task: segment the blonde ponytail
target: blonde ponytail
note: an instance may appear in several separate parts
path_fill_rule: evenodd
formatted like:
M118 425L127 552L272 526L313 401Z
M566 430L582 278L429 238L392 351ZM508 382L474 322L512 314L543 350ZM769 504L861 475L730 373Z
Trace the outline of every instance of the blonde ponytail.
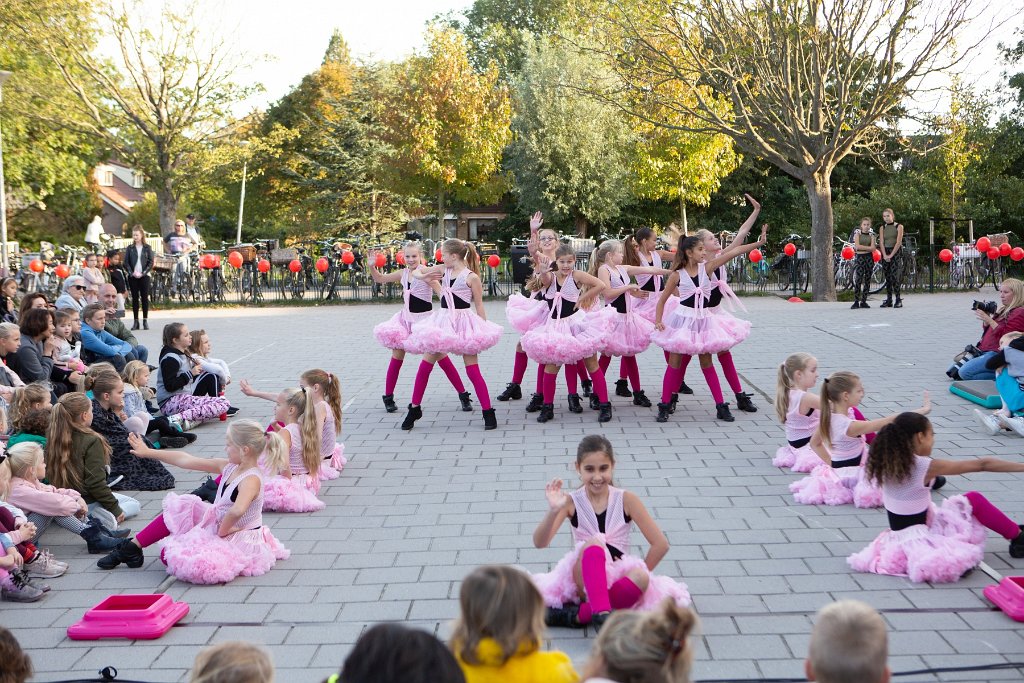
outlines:
M826 447L831 448L832 443L831 428L831 417L833 409L832 404L840 399L844 393L852 391L860 380L856 374L848 371L837 371L824 380L820 398L821 408L819 427L819 434Z
M781 423L785 425L789 407L789 393L793 386L793 376L798 371L805 370L815 358L806 352L799 352L789 355L780 366L778 373L776 399L775 403L777 414Z

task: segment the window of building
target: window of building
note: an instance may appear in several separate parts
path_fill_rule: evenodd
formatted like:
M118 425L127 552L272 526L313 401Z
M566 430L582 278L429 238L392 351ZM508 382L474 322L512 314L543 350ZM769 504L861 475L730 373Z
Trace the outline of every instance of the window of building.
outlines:
M114 174L112 169L102 169L100 175L100 183L102 186L111 187L113 186Z
M143 188L144 184L144 175L138 172L133 172L133 187L138 189Z

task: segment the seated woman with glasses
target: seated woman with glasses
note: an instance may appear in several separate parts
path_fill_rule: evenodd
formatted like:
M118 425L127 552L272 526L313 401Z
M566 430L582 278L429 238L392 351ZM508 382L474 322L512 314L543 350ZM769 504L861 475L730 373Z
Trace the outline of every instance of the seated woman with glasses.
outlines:
M58 298L55 303L56 309L60 310L66 308L81 312L87 303L86 298L86 280L81 276L76 275L67 278L64 283L63 292Z

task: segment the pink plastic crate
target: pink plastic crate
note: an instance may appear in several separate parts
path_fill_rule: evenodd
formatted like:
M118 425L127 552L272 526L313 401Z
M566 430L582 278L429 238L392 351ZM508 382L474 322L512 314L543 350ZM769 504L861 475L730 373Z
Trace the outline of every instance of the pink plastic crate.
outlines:
M1013 620L1024 623L1024 577L1017 577L1005 577L998 585L985 587L983 594Z
M83 618L68 628L68 637L75 640L93 640L103 638L153 639L161 637L190 611L188 604L183 602L174 602L167 594L126 594L110 596L86 612Z

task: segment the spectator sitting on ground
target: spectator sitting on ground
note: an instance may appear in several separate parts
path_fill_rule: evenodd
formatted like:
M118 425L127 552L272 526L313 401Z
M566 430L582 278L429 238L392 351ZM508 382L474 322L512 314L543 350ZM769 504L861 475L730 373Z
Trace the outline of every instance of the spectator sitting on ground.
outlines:
M341 672L330 677L325 683L465 683L465 677L454 656L448 648L432 634L396 623L379 623L362 634L345 660Z
M983 324L983 336L976 346L983 354L968 361L958 369L954 366L947 369L947 375L956 380L995 380L995 372L986 367L987 360L999 351L999 340L1006 334L1013 332L1024 332L1024 282L1015 278L1005 278L1002 283L999 290L1000 305L993 316L981 309L975 309L974 314Z
M117 372L121 372L129 360L139 360L135 348L130 343L121 340L111 334L104 329L106 322L106 310L102 304L91 304L85 308L82 314L84 324L82 328L83 360L90 365L97 362L108 362L112 364Z
M196 656L190 678L190 683L272 683L274 679L274 668L267 652L263 648L245 642L229 641L204 649Z
M31 678L33 674L31 659L22 649L18 641L8 629L0 626L0 661L3 665L0 669L0 683L23 683Z
M46 442L46 432L48 428L53 407L47 406L40 408L31 409L22 417L16 421L12 420L12 432L8 443L8 447L24 442L36 443L45 448Z
M55 358L58 352L57 342L51 338L55 329L53 313L47 309L33 309L25 312L20 324L21 339L19 349L7 357L8 365L21 379L24 383L41 382L49 384Z
M18 284L14 278L7 277L0 281L0 321L16 323L19 315L17 298Z
M12 399L15 389L25 385L17 373L8 366L8 357L16 352L20 348L21 332L18 326L12 323L6 322L0 324L0 397L9 403Z
M103 329L118 339L131 345L138 360L148 362L148 349L142 345L138 341L120 319L119 314L123 316L123 309L118 311L118 292L114 285L110 283L101 284L99 292L100 302L104 307L106 312L106 321Z
M24 295L19 306L18 319L18 324L20 325L25 314L29 310L40 308L44 309L49 308L50 305L45 295L40 292L36 292Z
M73 275L66 279L63 286L62 293L57 299L54 306L58 309L70 308L80 312L87 305L86 296L86 288L87 284L85 278L79 275Z
M196 380L195 395L219 396L223 393L226 387L231 381L230 370L226 361L209 357L213 347L205 330L193 330L191 334L191 343L189 349L193 359L201 366L203 372Z
M888 683L891 673L887 663L888 649L886 626L882 618L874 608L862 602L850 600L844 600L827 605L818 612L811 635L808 657L805 662L805 670L808 680L823 683Z

